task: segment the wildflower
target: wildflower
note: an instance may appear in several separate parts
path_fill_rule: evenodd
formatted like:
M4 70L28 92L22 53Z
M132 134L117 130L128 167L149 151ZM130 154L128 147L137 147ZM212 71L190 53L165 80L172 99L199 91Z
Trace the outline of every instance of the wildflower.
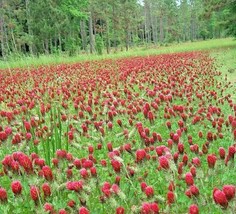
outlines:
M117 160L114 160L114 158L111 162L111 164L113 168L116 173L120 173L121 168L122 164Z
M20 182L21 181L15 180L17 181L13 181L11 184L11 187L12 191L14 194L15 195L20 195L22 190L22 186Z
M54 208L53 208L52 204L48 203L45 203L44 208L45 212L47 212L51 214L54 212Z
M217 158L215 158L217 157L213 154L207 156L208 167L210 168L214 168Z
M116 210L116 214L125 214L125 209L122 207L118 207Z
M45 198L50 196L51 194L51 189L48 183L44 183L42 186L42 188L44 195Z
M168 159L164 156L160 156L162 157L159 157L159 163L161 167L161 168L165 169L169 169L169 163Z
M228 201L234 198L236 190L236 187L233 185L224 185L222 189L222 190L226 196L226 197Z
M213 193L213 198L216 204L218 204L225 208L227 208L228 204L228 201L226 196L224 192L216 188L214 188Z
M167 204L171 204L175 202L175 196L173 192L172 191L168 191L167 196Z
M145 193L147 197L152 197L154 194L154 190L151 186L147 186L145 189Z
M143 161L146 156L146 151L142 149L140 149L136 151L136 160L138 163L142 161L142 159Z
M40 194L38 187L34 186L31 186L30 189L30 195L32 199L36 204L39 199L39 192Z
M42 168L43 174L46 180L48 181L52 181L53 180L53 176L51 168L48 166L43 166Z
M188 214L199 214L199 209L197 205L195 204L191 204L193 205L190 205L189 209Z
M7 192L4 188L0 187L0 201L2 202L6 202L8 198L7 193Z
M79 214L89 214L90 213L88 209L87 208L82 206L82 207L79 208L78 213Z
M221 159L225 159L225 157L226 153L224 148L222 147L220 147L219 150L219 154Z
M193 185L194 183L193 177L191 173L189 171L187 174L186 172L185 178L186 184L189 186Z

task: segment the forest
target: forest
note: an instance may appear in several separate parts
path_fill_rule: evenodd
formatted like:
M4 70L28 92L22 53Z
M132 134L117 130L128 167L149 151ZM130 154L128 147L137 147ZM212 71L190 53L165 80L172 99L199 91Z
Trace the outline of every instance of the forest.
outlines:
M236 35L236 0L36 0L32 1L28 0L0 0L0 59L4 60L11 56L50 54L62 54L73 55L87 53L94 53L98 54L116 52L119 50L127 50L135 46L164 45L175 42L180 42L202 40L217 38L223 38L229 36Z

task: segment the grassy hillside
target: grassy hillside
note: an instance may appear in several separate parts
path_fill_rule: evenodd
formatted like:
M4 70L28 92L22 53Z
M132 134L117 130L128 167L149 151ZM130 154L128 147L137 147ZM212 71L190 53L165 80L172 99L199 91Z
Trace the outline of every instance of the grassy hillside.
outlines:
M68 63L72 63L80 61L91 60L97 60L111 58L113 59L134 56L143 56L160 54L182 52L198 50L203 50L205 51L221 49L219 53L223 50L224 54L222 58L226 59L227 58L235 58L236 40L232 38L227 38L225 39L218 39L203 41L174 44L168 46L154 47L144 47L134 48L126 52L126 51L115 53L100 55L81 54L77 56L71 57L64 55L42 55L38 57L34 57L30 56L30 57L23 56L19 58L13 57L7 61L0 61L0 69L20 67L24 67L46 65L53 64ZM231 50L230 52L227 50Z
M217 62L217 66L218 65L220 70L223 74L228 76L229 80L232 82L236 82L236 47L234 46L230 47L224 49L221 49L216 51L212 51L211 55L216 58Z

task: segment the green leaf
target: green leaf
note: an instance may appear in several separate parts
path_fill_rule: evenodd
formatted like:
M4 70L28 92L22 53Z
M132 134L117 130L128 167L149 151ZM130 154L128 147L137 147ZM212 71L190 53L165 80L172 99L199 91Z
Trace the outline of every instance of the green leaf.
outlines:
M77 201L78 198L75 194L71 193L69 195L68 193L68 198L72 200Z

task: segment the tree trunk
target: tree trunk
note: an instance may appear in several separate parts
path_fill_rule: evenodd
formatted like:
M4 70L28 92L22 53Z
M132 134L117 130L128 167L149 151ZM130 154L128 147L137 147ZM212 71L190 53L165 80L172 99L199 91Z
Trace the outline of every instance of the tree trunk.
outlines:
M115 48L115 54L118 50L118 47L117 42L118 38L117 31L118 33L117 27L118 24L117 21L116 17L117 19L115 12L115 6L113 3L112 8L112 17L113 33L113 44L115 45L113 45Z
M152 21L152 30L153 40L154 44L157 44L158 40L157 31L157 17L154 15L153 14Z
M151 40L155 45L157 42L157 35L156 22L156 18L154 12L153 14L153 10L155 10L153 5L150 5L150 3L148 8L149 12L150 26L150 34Z
M144 32L145 42L148 43L149 41L148 34L148 30L146 18L145 19Z
M145 41L145 24L143 25L142 34L142 42L144 45Z
M125 38L126 41L125 43L126 49L127 52L129 49L129 31L130 30L126 29L126 40Z
M4 26L3 28L4 24L4 21L2 15L0 18L0 32L1 46L1 55L3 58L4 60L5 58L5 54L4 39ZM0 6L2 6L1 4Z
M185 43L186 39L186 23L183 23L182 37L182 38Z
M161 14L160 19L160 42L162 43L164 39L164 35L163 24L163 17Z
M53 40L54 39L50 38L50 44L49 42L50 46L50 50L49 48L50 54L56 53L54 51L53 43Z
M26 19L27 23L28 33L30 35L30 39L32 36L32 32L30 24L30 15L29 4L29 0L25 0L26 8ZM34 54L33 53L32 41L30 41L28 42L30 53L30 54Z
M49 54L49 43L48 39L45 39L45 43L44 41L45 47L45 53L48 54Z
M59 51L62 52L62 47L61 34L59 32L58 37L59 47Z
M57 34L55 34L54 37L54 46L56 50L58 49L57 40Z
M5 35L5 41L4 41L6 44L7 49L4 51L6 51L5 54L8 55L6 54L11 54L11 49L9 43L8 33L6 27L7 26L3 26L3 35Z
M89 30L90 44L90 52L91 54L95 52L95 41L93 31L93 25L92 14L90 11L89 22Z
M145 22L145 34L146 42L149 43L150 43L151 39L150 23L150 6L148 2L146 0L144 3Z
M82 49L85 51L87 51L87 40L86 42L87 38L86 40L87 34L86 36L85 21L84 20L80 20L80 31L82 42Z
M110 54L110 37L109 33L110 27L109 26L109 22L107 19L106 24L106 48L107 54Z
M195 37L194 39L194 18L192 15L191 20L191 41L194 41Z
M18 52L15 40L15 38L13 30L11 30L11 34L13 46L14 53L17 53Z

